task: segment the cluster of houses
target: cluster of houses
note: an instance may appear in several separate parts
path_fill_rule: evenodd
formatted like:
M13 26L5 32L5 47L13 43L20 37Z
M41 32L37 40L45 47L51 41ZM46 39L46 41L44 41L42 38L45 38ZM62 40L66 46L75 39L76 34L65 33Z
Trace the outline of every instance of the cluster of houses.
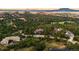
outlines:
M21 20L25 21L27 20L23 17L25 17L22 13L16 12L12 13L8 13L12 16L15 17L17 17ZM4 13L0 13L0 20L3 20L6 15L5 12ZM15 19L14 18L14 20L15 20Z
M65 32L65 36L66 36L70 39L64 39L67 40L69 42L71 42L73 44L79 43L76 41L74 41L74 37L75 37L74 33L73 33L70 31L66 30ZM64 29L60 28L56 28L54 29L56 33L62 31Z
M5 45L5 46L14 44L19 41L24 40L22 39L28 36L32 36L30 35L24 35L22 32L22 30L19 31L23 34L20 36L12 36L3 38L1 42L0 43L0 44ZM41 34L44 30L40 28L41 29L37 29L33 32L36 34ZM39 35L36 36L36 35L33 37L39 37ZM41 38L41 35L40 36Z
M11 45L19 41L21 41L21 37L26 38L24 37L23 36L32 36L30 35L25 35L25 34L22 36L13 36L3 38L1 42L0 43L0 44L5 45ZM65 33L66 36L70 38L66 40L68 40L68 42L74 43L73 44L77 43L73 40L74 38L74 34L70 31L67 30ZM45 35L42 35L40 34L44 32L44 29L40 28L38 29L37 29L33 32L37 35L32 35L34 37L43 37L43 39ZM54 32L59 32L63 30L62 28L56 28L55 27ZM51 36L50 35L50 37L51 37ZM52 35L52 37L53 37L53 36Z
M5 45L11 45L19 41L21 41L21 37L17 36L9 36L11 37L7 37L3 38L1 42L0 43L0 44ZM74 37L74 35L71 31L67 31L66 30L65 35L69 37L68 41L73 43L73 44L77 43L73 41ZM14 13L10 14L13 16L15 16L24 21L26 21L26 20L22 14ZM38 35L39 33L41 35L44 31L44 29L40 28L39 28L35 30L34 33L34 34ZM66 21L64 22L58 22L59 23L59 24L70 23L75 23L71 21ZM62 28L55 28L55 30L54 28L55 32L59 32L63 30ZM5 14L3 13L1 14L0 15L0 20L2 20L5 16ZM55 22L50 23L52 24L56 24L57 22ZM42 36L37 36L40 37ZM34 37L36 37L35 35ZM42 37L44 37L43 35ZM12 23L11 22L11 24L12 24Z

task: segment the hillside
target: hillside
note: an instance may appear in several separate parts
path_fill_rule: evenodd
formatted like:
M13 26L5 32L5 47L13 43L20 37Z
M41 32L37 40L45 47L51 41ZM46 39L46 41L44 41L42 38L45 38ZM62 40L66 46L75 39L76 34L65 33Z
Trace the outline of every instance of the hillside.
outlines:
M24 50L28 51L26 50L39 51L45 51L58 50L62 51L60 50L79 50L78 46L79 48L79 20L78 18L68 17L70 16L64 17L63 16L65 14L60 15L62 16L50 15L38 14L33 14L29 12L25 12L24 14L21 14L17 12L15 13L4 13L2 17L0 17L0 50Z

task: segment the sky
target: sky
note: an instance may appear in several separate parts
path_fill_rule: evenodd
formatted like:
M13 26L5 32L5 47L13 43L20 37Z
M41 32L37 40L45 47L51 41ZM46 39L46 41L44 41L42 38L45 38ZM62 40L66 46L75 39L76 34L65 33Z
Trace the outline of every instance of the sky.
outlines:
M7 8L11 9L9 8L16 8L14 9L19 8L23 8L21 9L26 8L54 8L52 9L57 8L79 8L79 0L0 0L0 8L1 8L5 9L3 8L9 9Z

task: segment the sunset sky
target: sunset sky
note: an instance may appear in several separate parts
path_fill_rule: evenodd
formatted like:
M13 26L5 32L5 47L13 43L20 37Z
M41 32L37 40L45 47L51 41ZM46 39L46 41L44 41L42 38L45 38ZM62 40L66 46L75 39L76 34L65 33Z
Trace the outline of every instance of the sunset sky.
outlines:
M79 0L0 0L0 8L4 8L2 9L6 8L6 9L10 8L8 9L12 8L16 8L14 9L18 8L22 9L25 8L23 9L28 8L40 8L44 9L45 8L49 9L54 8L52 9L59 8L79 8Z

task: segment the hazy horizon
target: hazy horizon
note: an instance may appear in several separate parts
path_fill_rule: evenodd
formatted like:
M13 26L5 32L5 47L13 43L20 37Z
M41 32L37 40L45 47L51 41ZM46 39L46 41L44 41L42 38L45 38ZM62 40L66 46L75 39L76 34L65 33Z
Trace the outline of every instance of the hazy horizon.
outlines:
M59 8L0 8L0 10L57 10L61 8ZM70 8L68 9L79 10L79 8Z

